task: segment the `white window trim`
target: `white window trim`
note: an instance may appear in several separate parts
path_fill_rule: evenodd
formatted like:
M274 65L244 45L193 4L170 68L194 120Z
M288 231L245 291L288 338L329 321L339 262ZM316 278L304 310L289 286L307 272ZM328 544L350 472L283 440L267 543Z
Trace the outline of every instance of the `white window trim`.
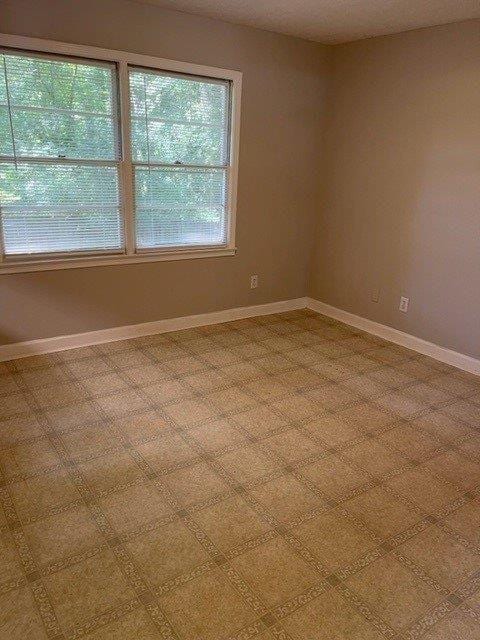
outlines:
M120 99L121 136L123 151L123 158L120 163L120 186L122 201L122 210L125 229L125 252L110 255L98 252L87 255L55 256L32 257L28 259L5 258L0 244L0 274L138 263L179 260L209 257L231 256L236 254L235 236L239 149L241 91L242 85L242 72L120 51L0 33L0 46L16 48L20 50L62 55L116 63L118 68ZM134 241L134 201L132 173L128 84L128 65L222 79L231 81L230 168L228 172L227 243L223 246L172 248L135 252Z

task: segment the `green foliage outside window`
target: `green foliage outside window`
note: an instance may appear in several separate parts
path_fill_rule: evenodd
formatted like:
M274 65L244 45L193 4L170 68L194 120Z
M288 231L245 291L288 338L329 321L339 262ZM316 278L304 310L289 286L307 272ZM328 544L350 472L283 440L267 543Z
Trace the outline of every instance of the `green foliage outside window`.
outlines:
M120 157L116 70L114 65L73 61L39 56L6 53L0 56L0 155L18 159L0 162L0 200L5 247L12 253L120 248L123 242L116 163ZM130 71L132 150L133 163L153 163L149 167L137 166L135 173L136 226L139 246L193 243L222 243L225 234L226 170L221 167L228 163L228 83L200 80L137 69ZM197 165L202 168L189 168L183 165ZM58 162L40 162L47 159Z

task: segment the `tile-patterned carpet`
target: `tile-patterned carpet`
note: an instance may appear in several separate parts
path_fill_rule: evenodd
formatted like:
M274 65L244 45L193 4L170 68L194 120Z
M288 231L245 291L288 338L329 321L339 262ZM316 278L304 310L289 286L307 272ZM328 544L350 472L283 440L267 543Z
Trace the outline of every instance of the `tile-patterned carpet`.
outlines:
M480 639L480 379L307 311L298 311L0 363L0 466L1 470L0 639L166 640L378 640L382 639L473 640Z

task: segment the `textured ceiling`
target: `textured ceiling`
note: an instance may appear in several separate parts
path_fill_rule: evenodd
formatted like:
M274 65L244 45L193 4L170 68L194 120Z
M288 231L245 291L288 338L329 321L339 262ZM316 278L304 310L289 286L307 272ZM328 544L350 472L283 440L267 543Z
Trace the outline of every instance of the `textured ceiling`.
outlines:
M230 22L247 25L327 43L340 43L378 35L384 35L424 27L471 19L480 17L480 0L139 0L148 3L175 10L217 18Z

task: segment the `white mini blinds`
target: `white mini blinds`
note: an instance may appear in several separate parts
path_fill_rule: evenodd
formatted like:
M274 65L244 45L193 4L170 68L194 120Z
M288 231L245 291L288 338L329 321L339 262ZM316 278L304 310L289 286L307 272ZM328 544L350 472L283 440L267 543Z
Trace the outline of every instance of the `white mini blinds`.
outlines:
M119 161L117 91L115 65L41 56L2 52L0 59L0 201L3 248L6 256L19 255L122 250L123 236L119 196Z
M54 259L111 254L131 256L176 250L231 247L232 182L230 154L231 139L232 81L118 63L5 49L0 51L0 184L1 262Z

